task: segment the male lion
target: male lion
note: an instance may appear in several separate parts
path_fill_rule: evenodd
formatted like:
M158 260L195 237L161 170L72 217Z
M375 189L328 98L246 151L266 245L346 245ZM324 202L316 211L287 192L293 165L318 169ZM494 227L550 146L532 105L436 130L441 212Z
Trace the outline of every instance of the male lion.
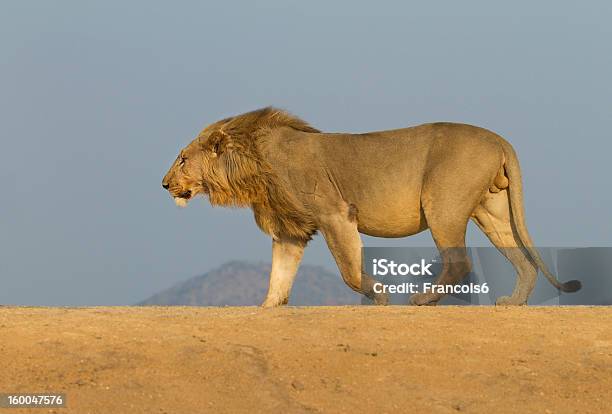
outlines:
M360 233L381 237L402 237L418 233L429 228L444 264L436 284L456 284L470 271L465 245L466 226L470 217L513 265L518 275L513 295L497 298L497 305L524 305L534 286L539 268L555 287L565 292L577 291L581 286L579 281L559 282L548 269L534 248L524 221L520 168L514 149L501 137L485 129L464 124L432 123L409 128L360 134L324 133L283 111L269 107L218 121L205 128L179 155L161 183L181 207L198 194L207 194L212 205L250 207L261 230L272 236L272 265L268 294L262 306L271 307L286 304L304 248L315 232L321 231L348 286L379 304L387 304L387 295L373 292L374 279L362 271ZM411 297L411 303L419 305L434 304L444 295L437 293L417 293Z

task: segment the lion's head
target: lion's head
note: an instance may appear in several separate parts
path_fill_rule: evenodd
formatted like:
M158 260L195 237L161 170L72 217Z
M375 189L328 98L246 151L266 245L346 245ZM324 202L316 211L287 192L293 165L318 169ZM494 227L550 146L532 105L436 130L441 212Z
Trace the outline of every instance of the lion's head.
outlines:
M178 206L184 207L190 199L199 194L207 193L207 189L202 178L204 170L203 165L209 162L203 151L202 152L196 142L192 142L186 147L182 149L167 173L164 177L162 183L163 188L167 189L173 198Z
M207 127L186 147L182 149L162 182L162 186L166 188L179 206L185 206L189 200L199 194L208 194L212 205L248 206L261 201L271 178L257 148L257 139L276 127L287 126L297 130L312 132L319 132L303 121L283 111L269 107L219 121Z
M259 151L259 141L275 128L284 127L305 132L320 132L303 121L285 112L272 108L265 108L219 121L205 128L190 144L183 148L162 181L162 186L167 189L177 204L182 207L187 205L188 201L200 194L208 196L212 205L251 207L254 211L257 224L267 233L276 235L285 234L308 240L315 231L313 220L296 199L285 189L272 169Z
M221 129L215 129L211 131L207 128L192 142L182 149L162 182L162 186L168 190L177 204L182 207L195 196L208 194L211 204L221 205L246 206L257 200L257 190L261 188L261 173L254 148L250 148L235 140Z

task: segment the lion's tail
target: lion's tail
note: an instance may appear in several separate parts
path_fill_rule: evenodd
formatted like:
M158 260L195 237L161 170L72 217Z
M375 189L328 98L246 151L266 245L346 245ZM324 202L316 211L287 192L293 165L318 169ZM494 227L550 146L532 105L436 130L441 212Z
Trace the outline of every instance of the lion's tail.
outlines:
M522 182L519 163L515 151L509 143L502 141L502 145L505 158L505 169L509 182L509 195L512 221L522 244L530 258L541 271L552 285L564 292L575 292L581 288L581 282L578 280L571 280L567 282L560 282L550 271L535 248L526 227L524 215L522 188Z

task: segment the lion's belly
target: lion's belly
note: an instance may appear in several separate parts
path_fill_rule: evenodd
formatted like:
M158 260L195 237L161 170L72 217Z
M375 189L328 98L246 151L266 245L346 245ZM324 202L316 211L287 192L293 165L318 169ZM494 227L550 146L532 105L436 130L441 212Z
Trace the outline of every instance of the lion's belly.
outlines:
M378 197L374 194L368 199L355 201L358 211L358 229L361 233L377 237L404 237L415 234L427 229L427 224L421 207L418 193L404 189L404 190Z
M367 216L364 218L362 213L359 220L358 227L359 232L370 236L392 238L404 237L416 234L427 229L427 225L424 216L421 214L417 216L401 215L390 215L386 217Z

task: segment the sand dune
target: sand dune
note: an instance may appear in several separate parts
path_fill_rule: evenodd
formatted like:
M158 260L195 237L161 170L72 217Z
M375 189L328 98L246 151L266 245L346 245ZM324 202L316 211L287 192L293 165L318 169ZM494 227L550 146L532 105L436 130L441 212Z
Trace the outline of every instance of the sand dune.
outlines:
M373 412L468 413L591 413L609 412L612 402L612 308L561 307L533 308L454 307L424 308L406 307L331 307L264 310L257 308L116 307L82 308L30 308L0 307L0 392L64 392L67 397L67 409L7 410L11 412L106 413L171 413L298 412L345 413Z

